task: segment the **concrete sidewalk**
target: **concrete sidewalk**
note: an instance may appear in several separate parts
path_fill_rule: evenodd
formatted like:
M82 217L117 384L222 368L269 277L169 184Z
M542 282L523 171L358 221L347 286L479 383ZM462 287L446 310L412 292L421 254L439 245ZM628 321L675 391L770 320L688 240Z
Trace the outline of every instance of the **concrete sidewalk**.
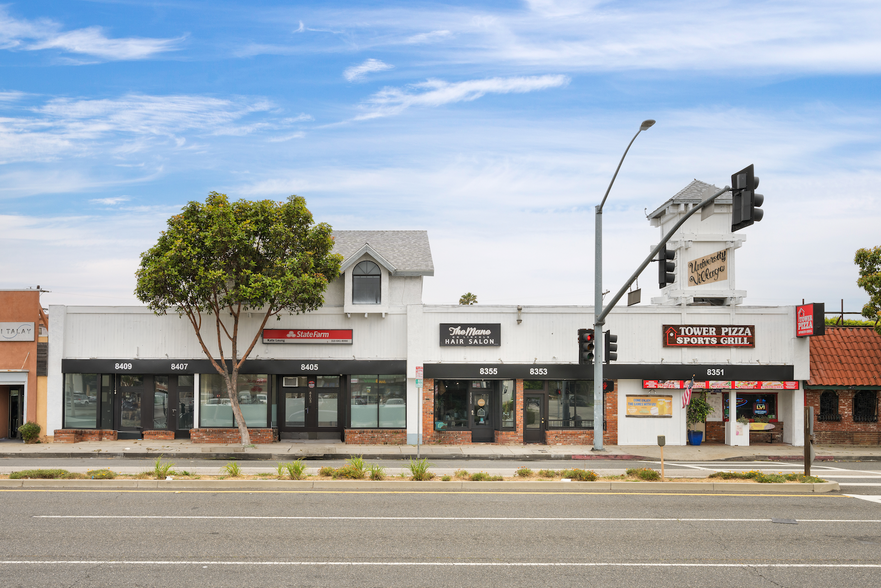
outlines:
M384 445L347 445L340 442L312 441L286 441L243 448L233 444L195 444L188 440L160 441L122 440L67 444L55 443L27 445L19 441L0 441L0 458L59 458L100 456L138 459L159 457L186 459L220 459L289 461L299 459L346 459L352 456L362 456L366 459L405 459L420 457L432 459L505 460L572 460L659 459L661 449L656 446L606 446L603 452L594 452L592 446L506 445L481 444L475 445L423 445L418 448L413 445L400 446ZM782 444L760 443L746 447L733 447L720 444L702 444L698 446L664 446L664 458L669 461L768 460L802 461L805 448ZM881 461L881 446L815 445L816 461Z

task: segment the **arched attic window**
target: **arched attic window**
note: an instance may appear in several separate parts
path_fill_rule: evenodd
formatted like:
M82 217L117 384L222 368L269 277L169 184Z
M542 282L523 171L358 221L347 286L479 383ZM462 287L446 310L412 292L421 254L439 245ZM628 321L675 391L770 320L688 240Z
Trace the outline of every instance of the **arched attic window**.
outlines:
M378 265L371 261L362 261L355 266L353 270L353 281L352 304L373 304L377 305L381 303L381 271Z

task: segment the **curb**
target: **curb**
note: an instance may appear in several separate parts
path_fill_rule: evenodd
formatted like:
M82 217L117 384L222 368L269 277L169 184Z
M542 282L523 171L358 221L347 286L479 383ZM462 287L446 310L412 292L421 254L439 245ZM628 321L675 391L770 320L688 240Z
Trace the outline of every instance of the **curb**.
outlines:
M588 482L536 481L491 482L453 481L446 482L378 481L367 482L357 481L229 480L50 480L32 479L10 480L0 480L0 489L81 490L129 490L218 491L358 491L455 492L499 491L520 492L581 492L585 493L609 491L646 492L678 492L768 494L795 494L840 492L838 482L806 484L768 484L725 482L629 482L607 481Z

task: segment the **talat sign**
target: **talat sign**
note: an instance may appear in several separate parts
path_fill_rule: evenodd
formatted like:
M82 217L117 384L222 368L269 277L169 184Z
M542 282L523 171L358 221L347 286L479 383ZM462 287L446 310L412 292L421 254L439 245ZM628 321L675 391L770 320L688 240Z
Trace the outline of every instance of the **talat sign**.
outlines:
M803 305L796 306L796 337L817 336L825 334L825 303L812 303Z

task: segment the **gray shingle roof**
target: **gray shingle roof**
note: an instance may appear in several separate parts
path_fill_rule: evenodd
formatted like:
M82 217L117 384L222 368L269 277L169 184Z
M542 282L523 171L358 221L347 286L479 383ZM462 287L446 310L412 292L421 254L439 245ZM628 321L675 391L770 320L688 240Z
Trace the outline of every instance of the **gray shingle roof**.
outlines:
M342 254L344 258L343 269L359 258L364 253L373 251L394 267L393 275L414 276L434 276L434 270L427 231L406 230L374 231L339 230L332 233L335 240L334 253Z
M709 184L695 179L684 188L650 214L649 215L650 219L662 216L669 206L673 204L688 203L697 204L720 189L714 185ZM715 202L721 204L731 204L731 198L730 191L717 198Z

